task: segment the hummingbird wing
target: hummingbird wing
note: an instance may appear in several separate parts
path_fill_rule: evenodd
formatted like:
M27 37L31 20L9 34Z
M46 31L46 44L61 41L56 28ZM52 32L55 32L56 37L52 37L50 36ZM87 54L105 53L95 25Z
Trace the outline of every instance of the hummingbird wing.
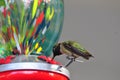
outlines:
M72 53L80 56L88 60L90 57L93 57L90 53L77 42L73 41L69 41L65 44L63 45L67 48L65 49L68 49L72 52L74 52Z

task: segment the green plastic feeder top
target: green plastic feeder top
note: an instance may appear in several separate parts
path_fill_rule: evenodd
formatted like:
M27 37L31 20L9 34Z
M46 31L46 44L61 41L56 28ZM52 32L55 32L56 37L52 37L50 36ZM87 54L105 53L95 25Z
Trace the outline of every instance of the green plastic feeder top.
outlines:
M64 14L64 5L63 0L0 0L0 58L7 57L5 56L12 55L41 55L50 56L53 47L58 40L62 30Z

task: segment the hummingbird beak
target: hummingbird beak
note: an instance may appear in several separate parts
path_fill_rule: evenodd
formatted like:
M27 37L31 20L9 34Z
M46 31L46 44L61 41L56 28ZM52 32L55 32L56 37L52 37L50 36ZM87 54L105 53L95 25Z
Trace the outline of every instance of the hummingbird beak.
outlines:
M55 56L54 54L51 60L52 62L54 60Z

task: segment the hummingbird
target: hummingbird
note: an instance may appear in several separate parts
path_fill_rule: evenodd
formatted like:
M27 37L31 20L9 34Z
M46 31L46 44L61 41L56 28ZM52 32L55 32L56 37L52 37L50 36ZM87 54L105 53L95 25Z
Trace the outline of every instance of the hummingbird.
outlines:
M53 48L53 55L52 60L57 56L64 54L66 54L68 59L70 59L70 61L66 66L66 67L72 63L74 61L76 61L76 58L81 57L87 60L89 60L90 57L93 57L93 55L88 52L85 48L81 46L78 42L74 41L63 41L65 42L57 43Z

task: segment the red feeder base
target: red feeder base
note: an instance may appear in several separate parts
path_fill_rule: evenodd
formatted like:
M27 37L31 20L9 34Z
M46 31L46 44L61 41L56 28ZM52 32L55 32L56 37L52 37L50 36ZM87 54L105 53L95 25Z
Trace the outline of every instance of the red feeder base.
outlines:
M69 72L66 70L68 69L62 68L59 70L58 71L59 66L58 65L54 65L43 63L32 63L26 62L28 63L14 63L10 64L0 65L0 80L69 80Z
M1 72L0 75L0 80L68 80L68 78L67 77L57 73L52 72L42 71L28 70L23 70L25 71L21 70L23 71L11 71Z

